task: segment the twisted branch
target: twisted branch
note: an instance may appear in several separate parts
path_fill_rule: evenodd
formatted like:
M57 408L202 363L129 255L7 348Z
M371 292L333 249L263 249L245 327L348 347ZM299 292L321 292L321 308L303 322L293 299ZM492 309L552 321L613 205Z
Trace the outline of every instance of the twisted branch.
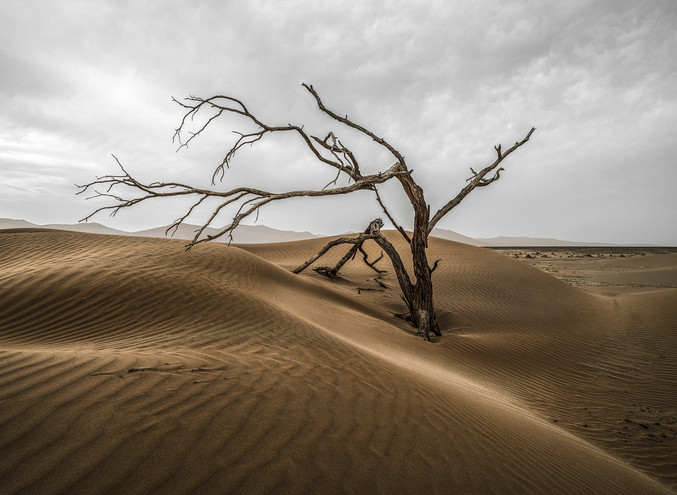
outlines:
M499 168L491 178L485 178L489 173L495 170L502 161L518 148L528 142L536 128L532 128L522 140L517 142L510 148L503 153L500 145L495 146L497 157L494 162L481 170L477 172L471 168L472 176L467 179L468 184L451 200L441 208L435 214L431 219L428 226L428 236L439 220L442 218L454 208L471 192L477 187L484 187L494 182L500 178L500 172L505 169Z
M258 129L251 132L244 132L234 131L239 137L228 151L212 175L212 184L224 178L225 171L238 151L245 146L254 144L259 141L267 134L275 132L294 132L300 136L308 148L319 161L337 169L339 173L345 173L354 181L359 180L361 176L352 152L343 146L336 138L333 147L322 140L305 132L302 126L289 124L281 126L270 125L265 123L249 111L245 105L238 99L231 97L220 95L205 99L194 96L190 96L181 102L173 98L176 103L188 110L184 115L178 128L175 129L173 140L179 142L178 150L189 145L191 141L197 137L216 119L225 113L231 113L241 116L255 124ZM201 109L211 111L211 115L196 132L190 132L190 136L185 141L181 138L186 124L193 121ZM337 154L338 153L352 159L354 163L344 164ZM333 158L329 158L321 153L320 148L329 151ZM314 143L320 145L319 149Z
M303 83L302 86L308 90L312 94L316 101L320 110L332 118L348 126L357 130L371 138L376 142L389 150L402 166L406 169L406 165L404 157L389 143L383 138L378 136L362 126L350 120L347 116L343 117L330 110L325 106L316 90L310 85Z
M239 187L226 191L197 188L186 184L157 182L146 184L136 179L128 173L117 158L113 156L124 175L108 175L101 177L90 183L76 186L80 189L77 194L82 194L89 190L93 190L93 195L87 198L106 197L115 200L116 204L100 207L81 220L86 221L102 211L110 211L111 216L115 216L120 209L130 207L149 199L182 196L194 196L199 197L185 214L172 223L168 229L175 229L192 214L196 207L208 198L218 198L222 200L213 211L208 220L203 224L187 247L189 249L197 244L213 240L228 234L232 242L232 233L243 220L253 214L258 212L260 208L271 202L296 197L314 197L347 194L359 190L369 190L376 184L382 183L400 175L409 173L396 164L385 172L363 176L350 185L320 190L297 190L285 192L274 192L246 187ZM201 237L206 228L210 226L224 207L239 202L239 208L230 224L215 234ZM124 198L123 194L134 194L139 192L144 193L140 196ZM102 193L97 190L97 186L106 186L106 192ZM110 194L114 190L120 190L119 194Z
M365 241L369 239L375 239L379 234L362 233L356 237L343 237L333 240L328 243L319 251L300 266L293 270L293 273L297 274L302 272L325 254L331 249L336 246L344 244L351 244L360 245Z
M407 242L411 245L411 240L406 232L394 219L382 201L377 188L374 185L373 189L376 195L377 201L386 215L393 225L400 233Z

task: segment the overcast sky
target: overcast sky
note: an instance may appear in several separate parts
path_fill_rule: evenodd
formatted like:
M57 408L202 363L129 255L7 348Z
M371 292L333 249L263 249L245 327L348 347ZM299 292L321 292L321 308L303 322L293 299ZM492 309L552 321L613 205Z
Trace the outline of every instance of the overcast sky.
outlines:
M183 114L170 97L229 95L243 99L251 111L270 124L304 123L307 131L323 136L331 129L361 158L363 171L386 170L394 161L371 143L319 116L312 98L300 85L311 82L327 105L381 135L403 153L434 212L462 188L469 173L493 161L495 144L511 145L536 126L531 141L506 160L502 180L476 191L437 225L474 237L525 235L583 241L677 245L677 8L675 0L548 1L544 0L357 2L287 1L140 2L2 0L0 12L0 216L40 223L74 223L100 204L75 195L75 185L116 170L113 152L131 173L148 180L178 180L205 183L236 136L231 130L251 130L247 123L230 117L178 154L171 138ZM220 187L261 186L279 191L325 185L335 174L312 158L291 136L278 136L241 151ZM278 228L329 234L361 230L382 211L367 193L338 199L271 205L263 209L257 222ZM109 217L103 214L93 220L130 231L167 224L183 213L180 203L153 203ZM411 224L411 211L395 182L383 191L396 217L406 226Z

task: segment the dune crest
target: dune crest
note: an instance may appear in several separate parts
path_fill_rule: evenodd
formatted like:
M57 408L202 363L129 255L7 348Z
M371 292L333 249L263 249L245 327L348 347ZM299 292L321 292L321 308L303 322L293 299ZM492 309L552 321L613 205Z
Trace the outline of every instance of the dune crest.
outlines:
M392 271L383 278L388 290L375 283L373 272L356 262L347 266L342 278L330 282L310 271L299 276L289 273L326 241L317 239L288 243L244 246L202 245L185 254L182 241L15 228L0 235L0 491L54 493L317 493L321 492L504 493L674 493L677 483L675 460L675 369L677 357L677 289L606 297L577 289L520 261L490 251L431 238L431 258L443 260L435 276L436 301L445 332L433 345L413 337L413 330L392 314L402 307Z

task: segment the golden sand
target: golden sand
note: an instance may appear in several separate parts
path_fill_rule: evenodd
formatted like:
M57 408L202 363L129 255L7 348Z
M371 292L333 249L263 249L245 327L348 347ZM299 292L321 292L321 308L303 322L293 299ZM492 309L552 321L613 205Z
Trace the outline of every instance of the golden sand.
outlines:
M643 494L674 493L677 488L677 289L620 291L612 296L575 287L516 258L463 244L431 238L430 259L443 259L434 277L438 315L444 335L431 344L413 336L413 329L392 315L403 310L392 269L382 280L389 288L379 287L371 270L357 262L347 265L342 278L330 281L310 271L298 276L288 272L322 246L325 240L247 246L202 245L186 254L180 240L122 237L59 231L21 229L0 231L0 493L426 493ZM674 270L674 256L651 261L653 272Z

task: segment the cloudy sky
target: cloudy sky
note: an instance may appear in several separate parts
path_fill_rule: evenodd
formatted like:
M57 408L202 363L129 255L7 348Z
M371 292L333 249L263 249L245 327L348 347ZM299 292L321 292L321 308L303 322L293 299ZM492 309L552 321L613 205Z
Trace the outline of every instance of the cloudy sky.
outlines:
M75 195L75 186L116 170L113 152L131 173L145 179L206 183L236 136L231 130L252 130L245 122L229 117L178 154L171 137L183 114L170 97L229 95L240 98L263 120L271 124L303 123L307 131L323 136L331 129L360 157L364 171L386 170L394 161L371 143L318 115L314 102L300 83L312 83L327 105L388 139L405 157L434 212L461 189L470 171L492 162L498 142L505 147L524 137L532 125L538 129L528 144L506 160L502 180L476 191L438 225L474 237L520 235L600 242L677 244L677 4L672 0L373 1L143 1L2 1L0 13L0 217L19 218L36 223L74 223L102 204ZM259 186L281 191L304 187L322 187L334 177L330 169L318 163L290 136L268 138L239 154L220 187ZM257 222L275 227L329 234L360 230L381 211L367 193L331 200L297 201L264 207ZM167 224L184 212L179 203L150 203L110 218L104 213L93 220L129 231ZM394 214L406 227L412 218L404 196L395 183L383 191Z

